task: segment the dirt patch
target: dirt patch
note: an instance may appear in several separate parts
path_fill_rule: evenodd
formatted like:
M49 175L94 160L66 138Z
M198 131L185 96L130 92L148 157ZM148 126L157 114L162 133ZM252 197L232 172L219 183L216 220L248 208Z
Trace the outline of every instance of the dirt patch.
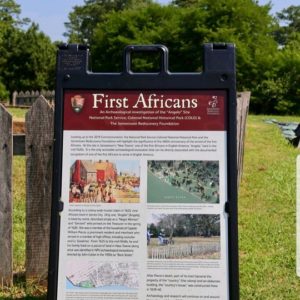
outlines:
M14 118L13 121L13 134L25 134L25 120L21 118Z

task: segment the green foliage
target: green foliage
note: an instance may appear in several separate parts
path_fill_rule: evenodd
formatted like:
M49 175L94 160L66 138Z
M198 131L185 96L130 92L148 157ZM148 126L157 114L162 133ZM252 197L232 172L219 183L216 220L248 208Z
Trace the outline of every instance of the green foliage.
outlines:
M6 98L15 90L30 90L49 89L54 87L55 53L56 49L54 45L48 37L39 31L38 27L35 23L30 23L28 19L20 19L20 7L12 0L2 0L0 3L0 49L1 53L0 62L0 99ZM26 24L27 29L23 29Z
M244 300L266 300L299 299L300 291L300 282L296 274L296 158L299 154L299 150L290 145L284 138L277 126L264 123L265 119L276 119L283 122L300 122L300 117L256 116L251 115L247 122L243 176L239 192L239 238L240 282L240 298Z
M296 114L300 114L300 37L300 33L296 33L289 37L290 40L287 45L277 51L273 58L272 72L254 88L253 92L257 95L252 102L252 110L264 113Z
M9 99L9 93L6 88L4 84L0 81L0 102L6 102L7 99Z
M152 4L142 8L125 10L121 12L116 12L110 13L104 23L98 24L94 34L91 52L92 53L93 67L98 70L105 71L121 71L122 67L122 52L125 46L129 44L144 44L161 43L169 46L170 43L174 43L172 39L174 35L178 34L179 26L178 24L181 11L177 8L168 6L162 7L157 4ZM137 68L141 69L144 67L154 68L151 62L146 62L140 59Z
M276 15L281 24L281 25L278 24L274 31L274 37L278 44L276 52L274 52L269 61L271 63L268 68L264 68L265 74L262 78L252 89L254 96L252 100L252 110L261 113L300 114L300 88L299 90L300 82L300 6L291 6ZM265 67L264 63L261 67Z
M296 33L300 33L300 6L293 6L293 5L276 14L279 21L284 23L284 25L280 26L276 32L275 31L276 38L279 44L282 45L286 45L288 42L291 36L292 36Z
M122 71L122 52L124 47L129 44L165 44L170 50L170 71L190 72L202 70L202 45L206 42L231 42L236 44L237 50L237 84L238 90L252 90L251 110L257 113L298 113L299 92L296 86L299 86L299 64L298 60L299 44L298 40L299 28L299 6L292 6L278 14L276 19L270 15L270 4L261 6L252 0L175 0L169 5L164 6L147 0L124 0L112 1L86 0L84 5L75 7L69 16L70 21L67 25L68 30L67 35L72 42L87 42L91 44L92 64L94 71ZM133 67L135 71L154 71L158 69L158 61L156 56L137 56L133 61Z
M6 38L6 58L5 65L2 72L5 84L9 91L31 89L38 90L42 89L53 88L54 84L55 56L56 49L49 38L39 31L37 25L33 24L25 31L14 28L7 33Z
M26 113L28 112L28 108L23 108L25 107L20 108L14 107L8 107L7 109L12 116L13 114L13 118L21 119L25 119Z
M25 249L26 221L26 203L25 199L26 195L26 182L25 178L26 170L26 161L25 156L13 156L13 183L14 181L13 197L14 201L13 206L13 257L14 285L11 287L0 287L0 299L36 299L34 300L42 299L46 299L46 287L42 286L35 282L26 282L25 275L25 255L26 247ZM15 111L11 111L14 117L16 118Z
M94 31L92 42L93 65L98 70L120 70L121 52L124 46L128 44L139 44L162 43L170 48L170 67L172 71L199 71L202 67L202 43L209 42L231 41L237 43L238 51L239 83L241 87L248 87L252 82L249 72L257 75L258 66L254 63L253 57L276 51L276 45L271 35L271 27L264 24L272 24L273 20L268 14L268 7L260 7L248 0L240 1L234 0L228 1L222 0L212 5L210 1L201 0L195 7L180 7L176 5L162 6L158 4L151 4L147 6L133 9L128 9L118 13L114 12L106 15L106 20L98 25ZM261 58L261 63L265 62Z
M202 237L219 236L220 234L220 219L219 215L183 214L162 214L157 216L159 220L156 226L153 222L148 228L153 237L157 236L159 232L163 232L169 237L189 237L204 236Z
M19 24L23 22L19 19L19 15L21 11L20 9L20 5L19 5L13 0L0 0L0 33L1 33L12 26Z
M77 43L90 43L92 38L94 29L96 25L102 23L105 19L107 13L112 12L116 12L121 11L128 8L135 7L140 7L140 6L151 2L151 0L89 0L85 0L84 5L80 6L75 6L72 11L69 15L69 22L65 23L67 30L66 35L69 39L70 42Z
M114 12L106 15L106 20L98 25L94 31L92 42L92 53L93 67L98 71L121 71L122 49L129 44L151 44L160 43L166 45L170 50L170 71L202 71L202 43L207 42L231 41L237 45L237 75L238 89L243 90L247 89L251 90L268 77L272 71L274 55L277 51L277 45L273 38L272 31L276 24L274 19L269 14L269 6L259 6L249 0L240 1L236 0L222 0L213 3L206 0L200 0L193 6L185 5L185 3L162 6L158 4L153 4L135 9L128 9L118 13ZM138 60L136 70L142 69L147 70L154 67L149 61ZM254 96L260 97L260 91L254 91Z

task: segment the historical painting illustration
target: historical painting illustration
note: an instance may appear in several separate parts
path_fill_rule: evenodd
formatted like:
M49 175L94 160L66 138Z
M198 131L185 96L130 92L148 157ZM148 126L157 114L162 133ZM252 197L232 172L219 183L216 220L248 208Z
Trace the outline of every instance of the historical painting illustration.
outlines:
M70 173L69 202L74 203L136 203L140 202L140 169L139 162L134 160L76 160L71 164Z

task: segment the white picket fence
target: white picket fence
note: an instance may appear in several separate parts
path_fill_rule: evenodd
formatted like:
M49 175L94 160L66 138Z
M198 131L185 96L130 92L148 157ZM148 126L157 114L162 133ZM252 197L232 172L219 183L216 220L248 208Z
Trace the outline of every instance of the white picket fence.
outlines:
M186 258L190 256L195 256L212 254L217 253L220 251L220 243L218 242L208 242L206 243L196 243L179 245L165 246L156 247L151 249L151 258L154 259L168 259L172 258L175 259Z

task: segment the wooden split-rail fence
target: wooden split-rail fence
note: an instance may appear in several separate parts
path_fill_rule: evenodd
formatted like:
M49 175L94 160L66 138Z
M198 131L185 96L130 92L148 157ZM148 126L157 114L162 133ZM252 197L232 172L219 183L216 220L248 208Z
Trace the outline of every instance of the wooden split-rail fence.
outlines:
M39 96L27 113L25 119L26 137L24 140L24 145L18 146L24 149L26 160L26 202L26 250L25 257L26 280L37 280L42 281L47 278L49 250L50 223L53 149L54 119L54 107L43 96ZM13 150L13 142L15 138L13 135L13 122L12 117L3 105L0 104L0 216L0 287L13 285L12 226L13 202L13 188L18 188L18 182L12 182L12 168L13 154L18 152ZM250 98L250 92L238 93L237 122L238 158L238 184L242 173L245 127Z

